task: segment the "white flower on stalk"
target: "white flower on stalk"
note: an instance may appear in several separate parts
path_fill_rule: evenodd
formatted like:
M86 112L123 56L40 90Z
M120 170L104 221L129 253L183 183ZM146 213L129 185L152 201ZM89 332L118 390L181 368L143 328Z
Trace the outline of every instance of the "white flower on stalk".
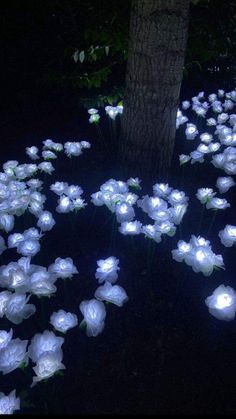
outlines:
M110 106L106 106L105 109L106 113L108 114L111 119L115 120L116 116L120 113L119 112L116 107Z
M61 195L58 201L58 206L57 204L56 211L59 213L67 213L73 210L73 206L72 202L68 196L62 195Z
M43 183L41 180L34 178L35 179L31 179L27 181L27 185L31 188L29 189L36 190L41 190Z
M119 259L113 256L111 256L104 260L98 260L97 263L98 267L96 270L95 276L98 280L99 284L106 281L112 283L112 284L117 281L118 275L117 271L121 270L120 269L119 264Z
M227 121L229 117L228 113L222 113L218 115L217 119L217 123L219 124L223 124Z
M51 212L47 211L42 211L39 215L39 217L37 223L37 227L41 229L41 231L50 231L53 227L55 225L55 221L53 217Z
M157 244L158 243L162 241L161 234L156 228L156 225L143 225L142 228L142 232L144 233L145 237L147 237L154 240Z
M55 329L60 332L65 333L70 329L78 325L78 319L76 315L72 313L68 312L66 312L63 310L59 310L58 312L54 312L51 316L50 318L50 322Z
M82 153L82 148L80 144L80 142L66 142L64 145L65 152L68 157L77 156L81 155Z
M138 177L134 178L133 179L132 177L127 180L127 185L136 189L141 189L140 182L141 184L141 180Z
M20 398L17 398L16 395L16 390L12 390L8 395L3 394L5 393L0 392L0 415L12 415L16 410L20 410Z
M175 225L179 225L182 221L183 217L187 211L188 205L187 203L182 203L184 204L179 204L172 206L174 207L169 208L169 211L171 222L172 220Z
M52 160L57 158L57 155L53 152L50 150L44 150L42 153L42 157L46 160Z
M51 162L43 162L39 164L38 167L41 171L46 173L50 175L51 175L54 170L55 170Z
M202 133L200 136L200 140L204 143L208 144L212 142L211 141L213 140L213 138L212 134L210 134L206 132Z
M182 240L179 240L177 244L178 248L171 251L172 253L172 258L178 262L183 262L181 261L185 260L186 255L190 252L192 248L191 244L186 242Z
M171 237L175 235L176 231L176 228L173 223L168 220L164 222L163 222L160 224L155 223L155 227L158 232L162 234L166 234Z
M48 271L49 273L53 274L58 278L66 279L67 278L72 278L73 274L78 274L78 271L71 258L69 257L64 259L60 257L56 259L54 263L49 266Z
M137 235L141 233L142 223L138 221L133 221L131 222L122 222L119 228L120 233L124 235Z
M66 194L66 191L68 187L68 183L64 182L57 182L59 181L56 182L50 186L50 190L51 190L56 194L60 196L61 195Z
M27 354L26 349L28 342L28 340L22 340L18 338L17 339L13 339L9 342L7 346L0 351L0 371L2 371L3 375L4 375L13 371L18 368L23 364L28 364L28 352Z
M85 203L85 200L79 197L73 200L72 201L73 208L76 212L77 211L81 209L86 207L84 206L87 206L87 203Z
M69 186L68 186L65 192L66 195L71 199L75 199L79 197L80 197L80 196L83 192L82 188L80 186L76 185L71 185Z
M166 221L170 219L171 214L170 213L170 209L166 209L168 210L160 210L154 211L150 213L149 214L150 218L156 221L157 224L161 224L161 223Z
M13 293L8 299L5 306L4 313L7 319L11 321L12 323L16 324L20 324L23 320L28 318L33 315L36 311L36 307L32 304L27 304L29 300L30 296L26 297L26 295L24 294Z
M168 201L171 205L184 204L188 202L188 198L183 191L180 191L174 188L168 197Z
M196 196L199 201L203 204L205 204L211 200L216 194L216 192L214 192L212 188L199 188L197 191Z
M224 229L220 231L218 235L220 238L221 242L225 247L229 247L233 246L236 242L236 226L231 225L227 224Z
M204 162L204 154L201 152L197 150L194 151L190 153L191 160L191 164L193 164L197 162L202 163Z
M220 268L224 268L224 266L223 259L221 255L216 255L214 254L209 246L196 246L196 247L186 254L185 259L186 264L191 266L194 271L194 272L198 273L199 272L203 273L204 276L209 276L212 274L214 267Z
M212 315L219 320L231 321L235 318L236 306L236 294L233 288L229 286L225 286L222 284L214 290L213 294L205 299L205 303L207 306L211 315Z
M88 113L91 115L97 114L98 112L98 110L94 108L90 108L89 110L88 108Z
M235 186L235 183L232 177L228 176L229 177L218 177L216 182L216 186L219 190L220 193L225 193L233 186Z
M99 123L100 117L100 116L97 112L96 114L92 114L89 118L89 123L93 123L95 124Z
M40 244L38 240L36 239L26 239L22 241L17 245L17 253L27 257L32 257L36 255L40 250Z
M32 274L30 278L30 283L29 288L31 293L38 296L44 296L49 297L57 291L57 289L54 283L56 279L53 274L49 273L46 269L47 268L39 267Z
M82 148L83 149L87 149L91 148L91 143L87 141L84 140L80 142L80 144Z
M198 133L198 131L196 125L195 125L191 123L187 123L187 127L185 131L185 133L187 140L194 140L196 136Z
M94 337L101 333L103 330L105 325L104 321L106 316L106 310L104 305L103 302L99 301L95 299L90 299L92 300L82 301L80 304L79 308L84 317L84 322L86 322L86 333L88 337Z
M183 154L179 155L179 161L180 165L182 165L188 162L191 158L189 155L188 155Z
M153 190L154 196L158 196L160 198L165 198L169 196L172 190L172 188L168 186L170 185L168 184L161 183L157 183L153 185Z
M185 110L187 110L191 105L189 101L186 100L182 102L182 108Z
M53 352L57 354L60 359L62 359L63 355L61 347L64 342L64 338L60 337L57 337L53 332L46 330L42 333L38 333L34 335L28 348L28 352L29 356L32 360L36 364L40 358L44 353Z
M226 199L222 199L217 197L214 197L210 199L211 200L207 202L206 207L208 209L221 209L223 210L230 206Z
M105 282L105 284L97 288L96 292L95 292L94 296L97 300L110 302L118 306L118 307L122 307L124 303L128 301L128 297L125 290L121 286L115 285L113 285L109 282Z
M40 158L38 154L39 150L36 146L32 146L30 147L26 147L26 153L32 160L36 160Z
M134 219L135 215L134 209L133 208L130 204L123 202L121 203L116 205L116 209L115 210L116 214L117 222L122 223L120 222L131 221Z
M67 368L65 366L61 361L61 357L57 352L49 351L48 352L44 352L39 358L36 365L33 369L36 374L37 375L33 377L33 382L31 386L32 388L36 383L49 378L53 376L56 372Z
M210 118L206 120L207 125L210 126L216 126L217 122L216 122L215 118Z

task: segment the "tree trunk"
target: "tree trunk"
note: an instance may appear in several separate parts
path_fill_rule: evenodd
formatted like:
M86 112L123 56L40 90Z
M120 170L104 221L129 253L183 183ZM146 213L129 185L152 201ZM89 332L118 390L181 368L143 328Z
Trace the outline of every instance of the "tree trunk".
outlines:
M149 170L161 175L166 175L170 167L173 153L176 127L176 116L183 71L184 59L188 28L189 0L133 0L131 8L130 34L126 81L126 88L124 98L124 112L122 118L122 160L137 171L133 174L138 174Z

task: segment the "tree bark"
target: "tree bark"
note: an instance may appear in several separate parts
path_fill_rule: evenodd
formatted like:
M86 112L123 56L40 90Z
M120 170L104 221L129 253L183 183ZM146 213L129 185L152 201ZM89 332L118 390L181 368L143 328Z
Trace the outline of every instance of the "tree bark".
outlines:
M133 0L131 7L130 34L126 79L126 86L124 98L124 112L122 118L122 160L139 173L149 170L157 174L164 175L168 173L171 163L174 145L176 126L176 116L183 73L184 59L188 28L189 0Z

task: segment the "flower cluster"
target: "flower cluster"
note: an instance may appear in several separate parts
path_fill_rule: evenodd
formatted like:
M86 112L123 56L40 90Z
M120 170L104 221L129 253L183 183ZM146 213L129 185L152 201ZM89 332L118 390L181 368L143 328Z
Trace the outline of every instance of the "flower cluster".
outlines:
M59 213L67 213L75 210L76 211L80 210L81 208L85 208L86 204L84 200L84 199L81 198L83 191L81 187L77 185L68 185L68 183L64 182L58 182L59 181L56 182L50 186L50 188L53 192L59 196L58 202L58 206L56 207L56 211Z
M182 240L178 241L178 248L173 250L172 251L172 258L178 262L184 262L188 265L192 267L193 271L197 273L200 272L205 276L210 276L212 273L214 268L224 268L224 265L222 256L214 254L211 248L210 242L201 237L197 237L192 235L189 243Z

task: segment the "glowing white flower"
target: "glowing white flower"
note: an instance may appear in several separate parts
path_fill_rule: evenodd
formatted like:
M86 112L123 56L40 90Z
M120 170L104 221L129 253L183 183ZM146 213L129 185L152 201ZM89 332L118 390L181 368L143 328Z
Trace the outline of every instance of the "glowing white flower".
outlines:
M116 107L110 106L106 106L105 109L106 113L108 114L111 119L115 120L115 119L119 112L118 111Z
M80 142L66 142L64 145L65 152L68 157L74 156L78 156L82 154L82 148L80 144Z
M92 114L89 119L89 123L95 123L95 124L99 122L100 118L100 116L97 112L96 114Z
M169 220L170 216L171 216L170 211L170 209L166 209L168 210L160 210L154 211L150 213L149 214L150 218L151 218L156 221L157 224L159 224L165 221Z
M197 150L194 151L190 153L191 160L191 164L193 164L197 162L202 163L204 162L204 154L201 152Z
M56 277L47 271L46 268L40 267L31 275L30 280L30 292L38 296L45 296L49 297L57 291L57 289L54 283L56 281Z
M158 243L162 241L161 234L159 231L158 232L155 225L143 225L142 228L142 232L144 233L145 237L147 237L154 240L157 244Z
M1 350L7 346L11 340L13 335L13 331L11 328L9 332L8 332L4 330L0 330L0 350Z
M79 197L80 197L80 196L83 192L82 188L79 186L75 185L71 185L67 187L65 194L71 199L75 199Z
M172 205L183 204L187 203L188 199L188 198L183 191L178 191L180 190L174 189L170 194L168 198L168 202Z
M41 356L45 353L51 352L56 353L57 353L59 358L62 360L63 355L61 347L64 342L64 338L60 337L57 337L53 332L46 330L44 332L40 334L38 333L34 335L28 348L28 353L33 362L37 363Z
M218 97L220 97L220 98L224 96L225 92L223 89L218 89Z
M188 204L184 203L185 204L179 204L175 205L169 209L169 212L171 220L175 225L179 225L182 221L183 217L185 214L187 210Z
M26 351L27 343L28 345L28 340L21 340L18 338L10 341L7 346L0 351L0 371L2 371L3 375L4 375L13 371L18 368L23 364L28 362L28 355Z
M36 189L40 190L43 184L44 183L40 180L35 178L33 179L29 179L31 180L27 181L27 185L31 188L30 189L34 190L38 190Z
M159 197L160 198L165 198L171 193L172 189L168 184L161 183L157 183L153 185L153 191L154 195Z
M85 203L84 199L80 198L75 198L77 199L72 200L72 204L75 211L77 211L83 208L85 208L86 205L87 207L87 203Z
M66 194L66 191L68 187L68 183L64 182L57 182L59 181L56 182L50 186L50 190L51 190L56 194L60 196L61 195Z
M43 162L39 164L38 167L40 170L46 173L51 175L54 170L55 170L52 164L50 163L52 162Z
M221 210L228 208L226 207L230 207L230 204L228 203L226 199L222 199L217 197L213 197L210 201L207 202L206 207L208 209L223 209Z
M216 183L217 188L218 188L220 193L226 193L231 187L235 185L235 183L232 177L228 176L229 177L218 177Z
M25 239L18 244L17 248L17 252L22 255L25 256L32 257L36 255L40 250L40 244L38 240L34 239Z
M213 294L206 298L205 302L209 310L210 314L220 320L224 320L229 321L235 319L236 305L236 295L234 289L229 286L225 286L222 284L214 290Z
M217 113L221 113L223 112L223 108L220 101L215 100L212 104L212 108L213 112Z
M1 392L0 395L0 416L1 414L6 415L12 415L16 410L20 410L20 398L16 398L16 390L12 390L8 395L8 396Z
M189 155L181 154L180 156L179 154L179 159L180 165L182 165L188 162L191 158Z
M90 142L86 141L81 141L80 144L82 148L83 149L87 149L91 148L91 146Z
M163 222L160 224L155 223L155 226L156 230L162 234L166 234L171 237L175 235L176 231L176 228L173 223L167 220L168 221Z
M106 316L106 312L104 304L102 302L95 299L90 299L92 300L82 301L79 307L81 312L82 313L84 317L84 321L86 322L86 333L88 337L94 336L92 337L94 337L101 333L103 331L104 327L104 321Z
M134 209L133 208L130 204L123 202L124 203L117 204L115 211L116 213L117 222L121 223L122 222L126 221L130 221L134 219L135 215Z
M67 213L73 210L73 205L69 197L68 197L64 195L61 195L58 201L58 206L56 207L56 211L59 213Z
M59 310L58 312L54 312L51 316L50 318L50 322L56 330L65 333L70 329L78 325L78 319L76 315L72 313L68 312L66 312L63 310Z
M158 197L158 196L149 197L148 195L145 195L142 199L138 200L137 203L138 207L142 208L143 211L149 214L150 214L154 211L161 210L166 210L167 208L167 204L163 199Z
M103 197L103 193L100 191L97 192L92 194L91 195L91 202L96 206L100 206L104 205Z
M56 259L54 263L49 266L48 271L50 273L54 274L57 278L61 278L63 279L68 278L72 278L73 274L78 274L78 270L77 269L73 263L72 259L69 257L64 259L60 257Z
M135 221L131 222L122 222L120 227L119 228L119 232L120 230L121 234L128 235L137 235L141 233L142 223L138 221Z
M41 231L50 231L53 227L55 225L55 221L50 211L44 211L40 213L37 224L37 227L41 229Z
M208 126L215 126L217 123L215 119L214 118L210 118L206 120Z
M57 352L55 352L49 351L42 354L38 360L36 365L33 369L36 374L37 375L33 377L33 382L31 386L32 387L38 382L43 381L41 380L47 379L53 376L57 371L65 369L64 365L61 361L60 357Z
M200 140L204 143L208 144L211 143L212 139L213 141L213 136L210 134L206 132L202 133L200 136Z
M221 144L217 142L212 143L214 142L210 143L208 147L209 152L213 153L219 150L221 146Z
M15 233L8 236L8 247L11 248L17 247L20 242L24 240L24 235L19 233Z
M117 271L121 270L120 269L118 265L119 265L119 259L113 256L111 256L104 260L98 260L97 263L98 267L96 270L95 276L98 280L99 284L100 283L107 281L111 283L113 283L117 281L118 275Z
M57 157L57 155L53 152L50 150L44 150L42 153L42 157L46 160L56 159Z
M38 153L39 149L35 146L30 146L32 147L26 147L26 153L32 160L36 160L39 159Z
M14 227L14 216L6 213L2 213L1 215L0 213L0 229L1 229L7 233L11 231Z
M221 255L215 255L212 251L210 247L206 246L198 246L194 248L191 251L185 255L185 262L192 267L195 273L202 272L204 276L209 276L212 274L214 267L223 268L224 266L223 259Z
M133 179L132 177L127 180L127 185L136 189L141 189L140 182L141 184L141 180L138 177L134 178Z
M220 231L218 235L219 235L221 242L225 247L229 247L233 246L236 242L236 226L230 225L226 225L224 229Z
M124 303L128 301L128 297L125 290L120 286L116 285L112 285L111 283L107 282L105 282L105 284L97 288L97 289L94 295L97 300L110 302L118 306L118 307L122 307Z
M197 147L197 151L202 152L200 153L205 154L210 153L210 149L209 146L208 146L205 144L199 143L201 144Z
M20 324L23 320L28 318L33 315L36 311L36 307L32 304L26 304L29 300L29 295L27 298L25 294L23 294L13 293L8 299L5 308L4 313L8 320L15 324Z
M194 140L196 136L198 133L198 131L196 125L195 125L191 123L187 123L187 127L185 131L185 133L187 140Z
M214 192L212 188L199 188L197 191L196 196L199 201L203 204L205 204L211 200L216 194L216 192Z
M189 253L192 248L191 244L186 242L182 240L179 240L177 244L178 248L171 251L172 253L172 258L178 262L183 262L181 261L185 260L186 255Z
M198 236L192 235L190 241L191 246L195 247L199 246L203 246L211 248L210 243L210 241L200 236L196 237Z
M190 102L186 100L182 102L182 108L185 110L189 108L191 104L190 103Z

